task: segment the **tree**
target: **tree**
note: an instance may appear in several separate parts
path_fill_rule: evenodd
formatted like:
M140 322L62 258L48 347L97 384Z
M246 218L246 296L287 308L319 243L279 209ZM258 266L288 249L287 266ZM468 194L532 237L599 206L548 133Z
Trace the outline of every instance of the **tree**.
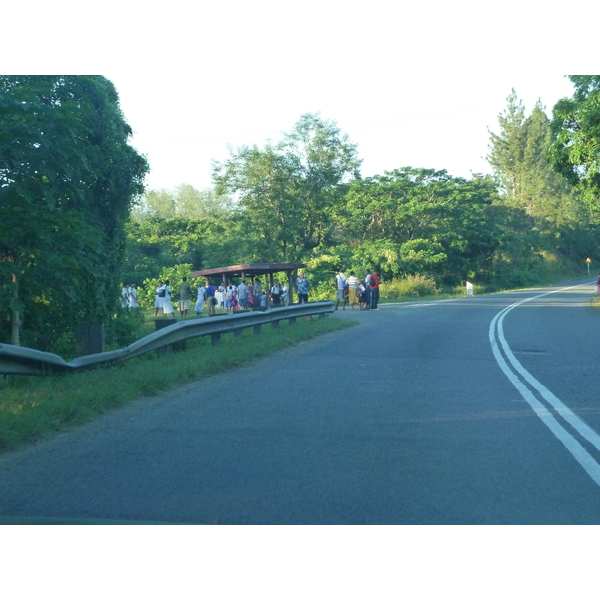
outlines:
M571 220L581 213L580 206L573 189L565 179L554 170L550 160L552 137L550 122L541 103L537 102L529 116L525 116L524 106L513 89L508 98L508 106L504 113L499 115L500 133L496 134L490 131L490 153L487 157L503 197L511 206L521 208L532 218L531 225L538 225L542 219L557 224ZM568 212L574 213L570 219Z
M571 260L576 259L577 253L589 248L586 231L590 223L590 215L577 192L563 175L556 172L551 161L553 137L551 124L539 100L528 117L513 89L508 98L508 107L499 117L500 130L498 134L490 132L490 152L488 159L492 167L505 209L501 221L503 234L497 264L505 281L509 278L508 285L519 285L533 282L532 273L539 269L543 255L562 256Z
M487 158L491 166L500 189L508 196L512 198L516 197L519 189L519 182L525 149L524 123L525 119L525 109L522 103L518 98L513 88L507 99L508 105L504 113L499 115L500 133L496 134L488 130L491 142L490 153Z
M451 284L465 279L471 273L489 273L492 259L499 237L493 203L497 195L492 180L477 175L471 180L451 177L447 172L406 167L377 176L354 181L348 187L346 208L339 221L347 244L354 246L356 256L364 265L355 264L355 268L379 266L387 277L396 276L402 271L410 273L421 272L436 276Z
M551 126L554 136L552 151L552 159L557 171L581 191L584 201L597 212L600 207L600 75L573 75L568 77L575 87L573 98L563 98L554 106Z
M214 164L213 176L217 193L231 194L243 211L249 236L254 238L253 255L248 258L264 261L298 261L319 246L326 246L330 241L336 204L343 202L343 183L357 176L360 161L357 157L356 148L333 122L323 120L317 115L305 114L278 145L268 144L263 150L256 147L244 147L232 152L228 160Z
M118 107L118 96L111 82L99 76L34 77L30 76L1 76L0 81L0 283L6 292L0 295L0 310L8 309L12 316L11 343L18 344L23 310L42 306L54 313L48 327L84 322L105 322L115 300L115 274L118 270L124 246L124 228L133 198L143 190L143 179L148 169L147 161L127 144L131 131Z

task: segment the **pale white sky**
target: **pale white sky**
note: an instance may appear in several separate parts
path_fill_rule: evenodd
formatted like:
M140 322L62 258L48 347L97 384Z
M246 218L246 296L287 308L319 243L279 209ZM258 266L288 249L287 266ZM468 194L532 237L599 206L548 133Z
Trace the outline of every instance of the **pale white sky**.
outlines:
M149 158L152 171L147 180L149 189L170 188L186 182L200 189L211 185L211 160L225 160L230 146L278 141L306 111L336 122L358 147L364 177L405 166L447 169L451 175L469 177L472 172L487 172L488 128L497 129L497 119L513 86L529 112L539 97L550 112L557 99L571 94L572 88L564 73L594 71L595 65L580 58L595 55L593 29L580 22L576 31L565 28L565 12L553 14L549 3L506 0L500 4L465 1L417 3L372 1L360 3L325 0L286 3L269 0L217 2L172 0L168 4L111 0L76 14L69 3L26 3L24 7L7 7L11 21L21 25L4 32L0 45L10 73L92 73L106 75L117 87L125 116L135 132L134 145ZM587 2L577 3L582 11Z

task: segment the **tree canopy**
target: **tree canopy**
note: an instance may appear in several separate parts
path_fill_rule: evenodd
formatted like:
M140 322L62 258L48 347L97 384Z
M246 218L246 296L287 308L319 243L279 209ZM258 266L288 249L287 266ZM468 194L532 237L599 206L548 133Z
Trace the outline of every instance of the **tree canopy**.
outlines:
M21 314L36 305L36 316L46 312L46 319L55 325L67 319L73 323L105 321L115 301L114 280L119 271L125 244L124 229L134 197L143 191L143 181L148 168L147 160L127 144L132 132L120 110L117 93L112 83L101 76L0 76L0 258L0 272L5 293L0 296L0 309L9 309L12 315L11 342L18 344Z
M360 163L355 145L342 133L334 122L321 119L318 115L304 114L289 133L276 145L268 144L263 150L256 147L242 147L232 153L227 161L214 163L214 177L217 193L230 194L244 211L248 234L260 243L259 253L248 257L269 261L297 261L306 253L331 242L332 223L336 206L343 198L343 184L358 176Z
M597 212L600 208L600 75L573 75L569 77L575 89L573 98L564 98L557 103L553 110L552 129L555 136L552 153L552 157L557 170L582 192L584 200Z

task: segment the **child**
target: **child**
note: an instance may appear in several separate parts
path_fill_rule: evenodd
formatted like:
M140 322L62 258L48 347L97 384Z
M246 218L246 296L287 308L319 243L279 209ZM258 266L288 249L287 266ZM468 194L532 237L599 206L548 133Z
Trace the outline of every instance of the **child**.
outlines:
M364 310L364 306L365 290L363 283L359 283L356 290L356 296L359 303L359 308L360 310Z
M225 296L225 305L227 313L232 313L233 309L233 299L234 295L232 286L231 285L226 289Z

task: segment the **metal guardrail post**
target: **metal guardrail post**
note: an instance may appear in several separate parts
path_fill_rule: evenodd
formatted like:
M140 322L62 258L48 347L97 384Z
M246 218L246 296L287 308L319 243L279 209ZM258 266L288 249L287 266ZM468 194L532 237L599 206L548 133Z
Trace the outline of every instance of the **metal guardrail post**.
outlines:
M155 330L158 331L164 328L172 325L177 323L176 319L172 318L167 319L155 319ZM165 356L170 353L171 347L169 346L164 346L157 349L157 356Z

